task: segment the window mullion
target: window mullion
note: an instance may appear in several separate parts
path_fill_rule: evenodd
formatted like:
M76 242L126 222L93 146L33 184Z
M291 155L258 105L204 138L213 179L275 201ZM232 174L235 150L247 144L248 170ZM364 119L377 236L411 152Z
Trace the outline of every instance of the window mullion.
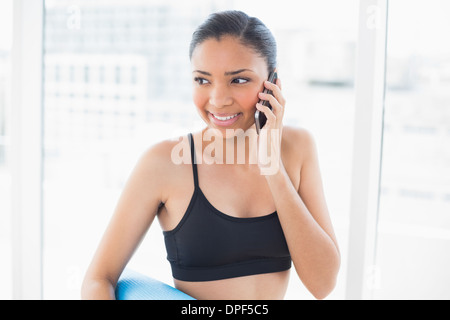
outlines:
M388 0L360 0L359 27L356 70L354 139L353 154L352 179L347 275L346 294L346 299L366 299L371 297L371 292L378 273L375 263L375 253L381 161L383 116L385 81L387 16Z
M12 64L12 93L11 97L12 107L12 133L11 161L12 177L12 203L13 299L42 299L42 293L42 76L43 20L43 0L14 0L13 5L13 29Z

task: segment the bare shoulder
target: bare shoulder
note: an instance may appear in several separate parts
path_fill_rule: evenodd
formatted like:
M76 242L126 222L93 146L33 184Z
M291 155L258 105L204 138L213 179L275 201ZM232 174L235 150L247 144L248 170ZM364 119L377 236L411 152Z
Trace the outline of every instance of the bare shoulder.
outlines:
M288 126L283 126L283 138L287 138L286 142L307 143L312 143L314 139L312 133L306 129L305 128Z
M284 126L282 136L282 146L285 152L289 158L295 157L296 162L302 163L311 157L315 157L316 149L315 140L311 132L304 128L293 127L289 126Z
M154 183L157 183L162 194L163 202L167 199L174 183L180 182L178 178L186 171L186 166L180 164L190 164L190 145L187 136L178 137L178 138L163 140L152 145L143 152L137 166L140 167L139 171Z
M295 188L298 190L300 186L300 177L306 166L306 164L311 162L311 159L315 159L316 156L314 139L311 133L307 130L303 128L284 126L282 134L281 153L283 164Z
M151 165L157 165L162 166L170 164L171 153L175 146L180 142L175 139L166 139L168 140L163 140L156 143L148 147L142 154L141 158L146 164Z
M167 174L179 167L178 164L185 163L189 160L190 162L190 146L187 137L178 137L178 138L163 140L152 145L145 150L141 156L139 163L154 174L158 176Z

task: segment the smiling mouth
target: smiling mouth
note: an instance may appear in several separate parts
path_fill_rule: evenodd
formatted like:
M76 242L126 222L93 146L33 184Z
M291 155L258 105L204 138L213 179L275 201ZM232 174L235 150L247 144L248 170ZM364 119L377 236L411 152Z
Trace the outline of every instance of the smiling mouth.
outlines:
M241 112L233 114L226 113L218 114L214 114L209 112L209 117L211 122L216 125L222 127L227 127L233 125L242 116Z
M237 113L233 115L227 116L219 116L212 113L210 114L216 119L222 121L224 121L232 119L238 116L241 113Z

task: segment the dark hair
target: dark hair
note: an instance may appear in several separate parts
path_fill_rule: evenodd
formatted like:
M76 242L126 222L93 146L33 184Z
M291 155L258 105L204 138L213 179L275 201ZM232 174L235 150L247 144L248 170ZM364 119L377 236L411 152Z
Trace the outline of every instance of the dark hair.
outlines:
M191 58L195 48L204 41L211 38L216 38L219 42L221 37L229 35L234 36L240 40L243 45L249 46L257 53L267 61L269 74L276 66L277 47L275 39L270 31L258 18L248 16L245 12L231 10L211 14L205 22L199 26L193 34L190 46L189 58Z

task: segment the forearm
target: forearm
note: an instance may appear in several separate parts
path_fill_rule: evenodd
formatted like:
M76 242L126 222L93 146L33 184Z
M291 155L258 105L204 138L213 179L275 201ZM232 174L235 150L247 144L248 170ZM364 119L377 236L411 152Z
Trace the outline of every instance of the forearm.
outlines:
M105 279L85 279L83 283L81 294L83 300L115 300L115 292L114 285L109 281Z
M336 278L340 263L340 255L337 245L332 238L319 224L314 218L297 192L282 165L280 170L277 174L265 176L271 190L280 221L297 273L304 284L316 298L324 298L334 287Z

